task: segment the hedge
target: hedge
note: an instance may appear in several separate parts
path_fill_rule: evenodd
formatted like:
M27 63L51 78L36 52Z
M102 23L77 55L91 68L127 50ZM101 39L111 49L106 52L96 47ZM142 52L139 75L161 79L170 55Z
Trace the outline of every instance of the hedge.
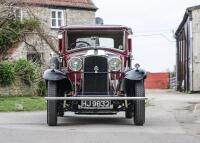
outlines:
M35 92L35 94L40 95L40 96L45 94L46 93L46 89L45 82L42 80L41 75L41 71L40 66L35 63L28 61L24 59L20 59L20 60L9 62L11 61L4 61L0 62L0 86L5 87L5 86L9 86L15 82L15 79L18 79L25 84L30 86ZM17 77L19 78L16 78Z

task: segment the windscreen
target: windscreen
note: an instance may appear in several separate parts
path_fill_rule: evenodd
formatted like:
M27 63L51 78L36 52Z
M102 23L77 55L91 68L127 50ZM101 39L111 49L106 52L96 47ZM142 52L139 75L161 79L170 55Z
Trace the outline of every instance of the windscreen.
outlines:
M124 48L124 32L122 31L72 31L70 32L69 30L68 35L68 48L66 49L71 50L80 48L95 47L110 48L114 48L119 50L123 50Z

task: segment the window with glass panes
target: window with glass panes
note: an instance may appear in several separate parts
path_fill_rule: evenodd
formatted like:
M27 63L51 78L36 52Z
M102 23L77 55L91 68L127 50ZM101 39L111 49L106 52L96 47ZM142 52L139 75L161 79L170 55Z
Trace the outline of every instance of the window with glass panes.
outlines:
M51 10L51 27L54 28L58 28L64 25L64 15L63 10Z

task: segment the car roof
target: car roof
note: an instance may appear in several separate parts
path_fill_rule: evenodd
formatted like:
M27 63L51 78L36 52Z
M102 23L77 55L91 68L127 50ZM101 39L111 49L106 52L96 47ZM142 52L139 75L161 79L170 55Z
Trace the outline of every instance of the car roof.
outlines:
M64 26L59 29L64 30L128 30L131 28L125 27L127 26L117 25L71 25L69 26Z

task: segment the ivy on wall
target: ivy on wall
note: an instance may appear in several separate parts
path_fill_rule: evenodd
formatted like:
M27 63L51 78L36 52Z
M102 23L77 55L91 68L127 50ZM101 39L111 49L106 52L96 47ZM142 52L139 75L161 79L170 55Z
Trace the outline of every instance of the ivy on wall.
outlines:
M33 18L29 19L17 20L8 21L4 26L0 27L0 52L1 56L4 56L9 48L11 47L11 45L21 41L24 41L25 34L29 32L32 32L40 26L40 24L38 20Z

